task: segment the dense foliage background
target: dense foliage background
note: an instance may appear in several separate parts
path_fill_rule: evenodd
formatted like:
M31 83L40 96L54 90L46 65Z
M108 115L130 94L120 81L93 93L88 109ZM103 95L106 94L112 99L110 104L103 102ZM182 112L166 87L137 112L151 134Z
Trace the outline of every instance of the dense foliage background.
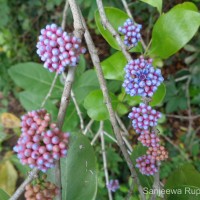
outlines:
M54 74L47 72L42 66L36 52L37 37L41 28L52 22L59 24L61 20L64 1L60 0L25 0L0 0L0 113L1 117L0 132L0 188L11 194L27 175L29 168L21 165L11 150L20 134L20 116L28 110L38 109L52 82ZM200 187L200 137L200 52L200 35L198 31L192 39L179 52L172 56L161 55L162 59L155 60L155 64L162 70L166 87L160 88L162 92L154 99L153 106L157 105L163 116L159 123L160 137L169 152L169 159L161 165L160 176L163 183L167 183L166 187L176 186L184 183L196 187ZM120 69L116 70L115 65L126 65L126 60L121 59L121 63L116 62L115 58L122 55L114 54L116 50L109 45L100 33L98 14L94 15L97 8L95 0L78 0L98 50L105 76L112 99L113 106L125 124L129 133L128 138L136 154L132 156L134 161L137 153L141 154L140 146L137 145L136 139L137 135L132 128L130 122L126 117L132 106L139 104L140 99L126 97L121 88L123 77ZM81 57L76 74L73 90L83 115L85 126L92 117L94 121L87 135L91 142L99 127L99 120L105 120L104 127L106 132L115 137L112 129L100 89L98 81L88 53ZM116 199L124 199L129 189L129 171L115 142L109 138L105 136L109 174L112 179L118 179L120 183L120 188L114 195ZM144 41L148 44L152 33L152 28L159 16L157 9L139 1L132 1L127 1L136 22L143 25L142 33ZM98 191L96 199L107 199L107 191L105 185L100 143L98 139L94 146L98 171ZM59 103L63 88L63 81L61 77L56 83L51 97L44 107L51 113L54 120L56 120ZM63 129L72 132L80 132L80 122L73 102L71 102L67 111ZM162 5L165 13L177 4L185 2L180 0L171 1L165 0ZM124 9L120 0L104 0L104 5ZM73 31L71 13L68 11L67 22L67 31ZM144 181L144 186L150 187L152 179L140 179ZM200 0L191 1L199 8ZM112 65L114 70L108 70L108 65ZM112 54L114 56L109 60L105 60ZM132 199L138 199L137 193ZM165 35L162 40L165 42ZM133 53L133 57L137 56Z

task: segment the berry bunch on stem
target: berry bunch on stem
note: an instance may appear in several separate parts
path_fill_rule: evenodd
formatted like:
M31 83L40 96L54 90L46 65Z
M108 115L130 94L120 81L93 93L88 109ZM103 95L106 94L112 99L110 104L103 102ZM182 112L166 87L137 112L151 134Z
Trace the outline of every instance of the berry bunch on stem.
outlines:
M48 25L43 29L41 30L41 34L38 39L40 39L39 40L36 46L37 48L37 53L40 57L41 59L44 63L44 67L48 69L51 72L56 72L60 74L61 73L65 70L66 66L70 66L75 67L78 63L80 54L85 52L85 48L81 48L81 40L78 38L69 34L55 24L50 24L52 25Z
M26 200L53 200L54 198L58 193L58 188L53 183L46 181L43 180L41 181L38 182L40 183L32 184L33 183L26 185L25 190L24 197L25 195Z
M22 116L21 129L22 133L20 137L17 142L17 144L14 148L14 151L17 152L17 155L20 160L22 164L28 164L32 168L37 167L40 171L46 172L46 170L55 166L55 161L67 155L67 152L69 140L69 133L64 133L57 128L56 124L52 123L49 115L46 110L42 109L40 110L32 111L27 113L26 115Z
M158 166L160 165L160 161L162 161L168 158L168 154L164 147L159 144L160 140L156 132L156 128L158 119L161 118L161 113L153 109L149 106L147 102L139 103L139 107L133 107L131 112L128 116L132 121L132 125L136 132L141 134L138 139L144 146L148 147L147 154L140 157L136 159L136 166L142 174L149 175L154 175L158 170ZM125 66L125 79L123 85L127 94L131 96L139 96L151 98L159 86L164 80L161 73L161 69L155 69L152 64L152 58L146 59L141 55L138 59L132 60ZM140 38L140 33L141 26L138 25L134 25L133 21L127 19L122 27L119 27L119 32L125 34L125 38L124 43L128 46L136 46Z

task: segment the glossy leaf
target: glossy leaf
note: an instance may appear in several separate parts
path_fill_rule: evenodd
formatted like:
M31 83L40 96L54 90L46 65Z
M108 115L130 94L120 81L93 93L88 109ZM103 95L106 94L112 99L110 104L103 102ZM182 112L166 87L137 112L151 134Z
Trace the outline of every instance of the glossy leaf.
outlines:
M150 106L155 106L161 103L163 100L166 94L166 88L164 84L162 83L158 88L157 90L152 97L152 101L150 102ZM135 96L131 97L130 95L126 95L124 98L124 101L128 101L127 102L130 106L134 106L142 102L141 97L142 96Z
M40 108L41 104L44 99L45 96L38 95L34 92L28 91L24 91L19 93L19 98L20 102L22 105L27 111L36 110ZM51 115L53 117L53 121L54 119L55 121L57 116L58 110L54 103L49 99L48 99L44 107L44 108L48 110L48 111Z
M51 73L47 70L40 64L32 62L29 62L25 63L20 63L11 67L9 70L9 74L17 86L18 86L26 90L32 91L33 92L37 92L37 93L46 95L50 88L55 75L55 73ZM63 87L60 83L58 79L52 92L52 97L58 97L62 91Z
M154 94L152 98L152 101L150 102L150 106L155 106L161 103L163 100L165 96L166 92L166 88L164 84L161 84L158 88L156 92Z
M127 63L127 61L123 54L124 53L117 51L119 52L117 52L109 57L101 63L102 68L104 75L104 76L106 79L117 80L124 80L124 68Z
M0 200L9 200L10 196L2 189L0 187Z
M167 58L175 53L179 50L186 44L190 41L197 31L200 25L200 13L196 12L197 10L196 6L193 3L187 2L183 3L174 7L168 12L164 14L159 18L154 26L152 36L152 43L150 51L150 55L158 56L162 58Z
M62 186L62 199L73 200L78 200L87 199L94 200L97 192L97 181L96 160L94 151L87 137L82 134L72 133L70 137L70 141L68 154L66 158L62 158L61 161ZM52 170L48 170L48 179L55 183L55 176L54 178L55 169L50 169Z
M80 121L78 116L77 113L76 109L73 103L74 102L70 102L69 106L67 108L66 114L64 122L62 129L65 131L73 131L78 125Z
M119 9L110 7L106 7L108 8L105 8L105 12L107 17L109 21L115 29L117 31L118 31L118 27L123 25L123 23L130 17L127 14ZM115 49L120 50L122 50L121 49L118 44L116 40L108 30L103 27L101 21L100 16L98 10L95 14L95 18L96 24L98 28L98 29L104 38L109 44L109 45Z
M162 0L139 0L146 3L152 6L157 8L158 11L161 15L162 9Z
M105 120L109 118L109 115L104 101L102 91L100 90L97 90L93 91L86 97L84 102L84 106L87 111L87 112L90 117L91 118L98 121ZM112 103L114 109L116 109L116 108L118 101L114 94L110 93L110 95Z
M88 70L85 72L76 80L75 81L73 85L73 89L75 94L75 96L79 104L81 104L84 100L85 98L90 92L99 88L99 85L98 80L96 74L94 70Z

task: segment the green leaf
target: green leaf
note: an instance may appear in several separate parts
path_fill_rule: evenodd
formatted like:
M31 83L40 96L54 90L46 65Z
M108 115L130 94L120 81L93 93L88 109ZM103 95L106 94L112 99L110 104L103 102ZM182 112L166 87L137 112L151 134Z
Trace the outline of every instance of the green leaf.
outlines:
M24 108L28 111L35 110L39 109L43 100L44 100L44 96L39 95L38 94L30 91L24 91L19 93L19 98L20 102ZM53 120L57 120L56 119L58 113L58 110L54 103L49 99L48 99L44 107L44 108L48 110L48 111L51 115L53 119Z
M161 84L158 88L154 94L152 98L152 101L150 102L150 106L155 106L161 103L163 100L165 96L166 92L166 88L164 84Z
M54 79L55 73L51 73L47 70L40 64L32 62L28 62L26 63L20 63L11 67L9 70L9 74L17 86L18 86L26 90L32 91L32 92L36 91L38 94L42 94L46 95L48 92ZM60 80L57 80L53 90L52 93L52 97L58 97L62 91L63 87L59 81Z
M200 15L197 11L197 10L196 6L192 3L188 2L186 2L173 7L168 13L164 14L159 18L154 26L152 36L152 43L150 51L150 53L148 54L158 56L162 58L167 58L175 53L179 50L186 44L190 41L190 39L194 36L198 29L200 24Z
M22 165L22 164L19 159L18 159L16 155L12 155L10 158L10 160L13 164L13 165L17 166L16 167L19 171L19 172L23 174L25 178L27 176L29 171L32 170L27 166L29 165Z
M129 110L128 106L127 106L124 104L123 103L119 103L117 106L117 111L119 115L123 115L129 112Z
M101 63L102 68L104 75L104 76L106 79L117 80L124 80L124 68L127 63L127 61L125 57L122 52L118 51L102 62Z
M152 6L157 8L158 11L161 15L162 9L162 0L139 0L146 3Z
M84 200L82 199L94 200L97 192L97 177L96 160L95 156L94 151L89 141L85 135L72 133L70 137L70 141L68 154L66 158L62 158L61 161L62 186L62 199L73 200ZM48 179L55 183L55 176L54 178L55 169L50 169L52 170L48 170Z
M2 189L0 187L0 200L9 200L10 196Z
M77 102L80 104L84 101L85 98L90 92L99 88L99 85L98 80L96 74L94 70L88 70L85 72L76 80L75 81L73 85L73 88Z
M117 31L118 31L118 27L123 25L123 23L130 17L127 14L119 9L110 7L106 7L108 8L105 8L105 12L108 19L111 24L115 29ZM109 45L115 49L120 50L122 50L121 49L118 44L116 40L108 30L103 27L101 21L100 16L98 10L95 14L95 18L96 24L98 28L98 29L104 38L109 44Z
M109 115L106 106L104 102L103 95L101 90L96 90L94 91L93 91L86 97L84 102L84 106L87 111L87 112L90 117L91 118L98 121L105 120L109 118ZM116 108L118 101L114 94L110 93L110 95L112 103L114 109L116 109Z
M200 173L190 164L186 164L184 165L173 172L168 179L165 185L165 188L172 188L176 186L179 186L188 185L196 187L200 187Z
M78 117L76 109L73 103L71 101L69 105L67 108L66 114L64 122L62 129L65 131L73 131L77 126L79 122L79 117Z
M152 97L152 101L150 102L150 106L155 106L159 104L163 101L164 98L166 93L166 88L164 84L161 84L156 91ZM141 96L135 96L131 97L130 95L126 95L124 99L124 101L128 103L130 106L134 106L140 103L141 103ZM123 98L121 96L123 96L123 92L120 96L119 98Z

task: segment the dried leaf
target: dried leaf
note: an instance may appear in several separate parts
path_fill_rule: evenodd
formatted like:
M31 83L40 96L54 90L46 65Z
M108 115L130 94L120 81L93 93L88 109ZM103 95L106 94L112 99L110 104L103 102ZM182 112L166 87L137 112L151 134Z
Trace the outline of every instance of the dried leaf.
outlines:
M2 113L1 117L1 121L2 125L6 128L13 128L20 127L20 119L13 114L11 113Z
M7 160L0 163L0 188L1 188L7 192L7 193L11 195L15 190L16 184L16 183L18 176L17 172L12 164L9 160Z

